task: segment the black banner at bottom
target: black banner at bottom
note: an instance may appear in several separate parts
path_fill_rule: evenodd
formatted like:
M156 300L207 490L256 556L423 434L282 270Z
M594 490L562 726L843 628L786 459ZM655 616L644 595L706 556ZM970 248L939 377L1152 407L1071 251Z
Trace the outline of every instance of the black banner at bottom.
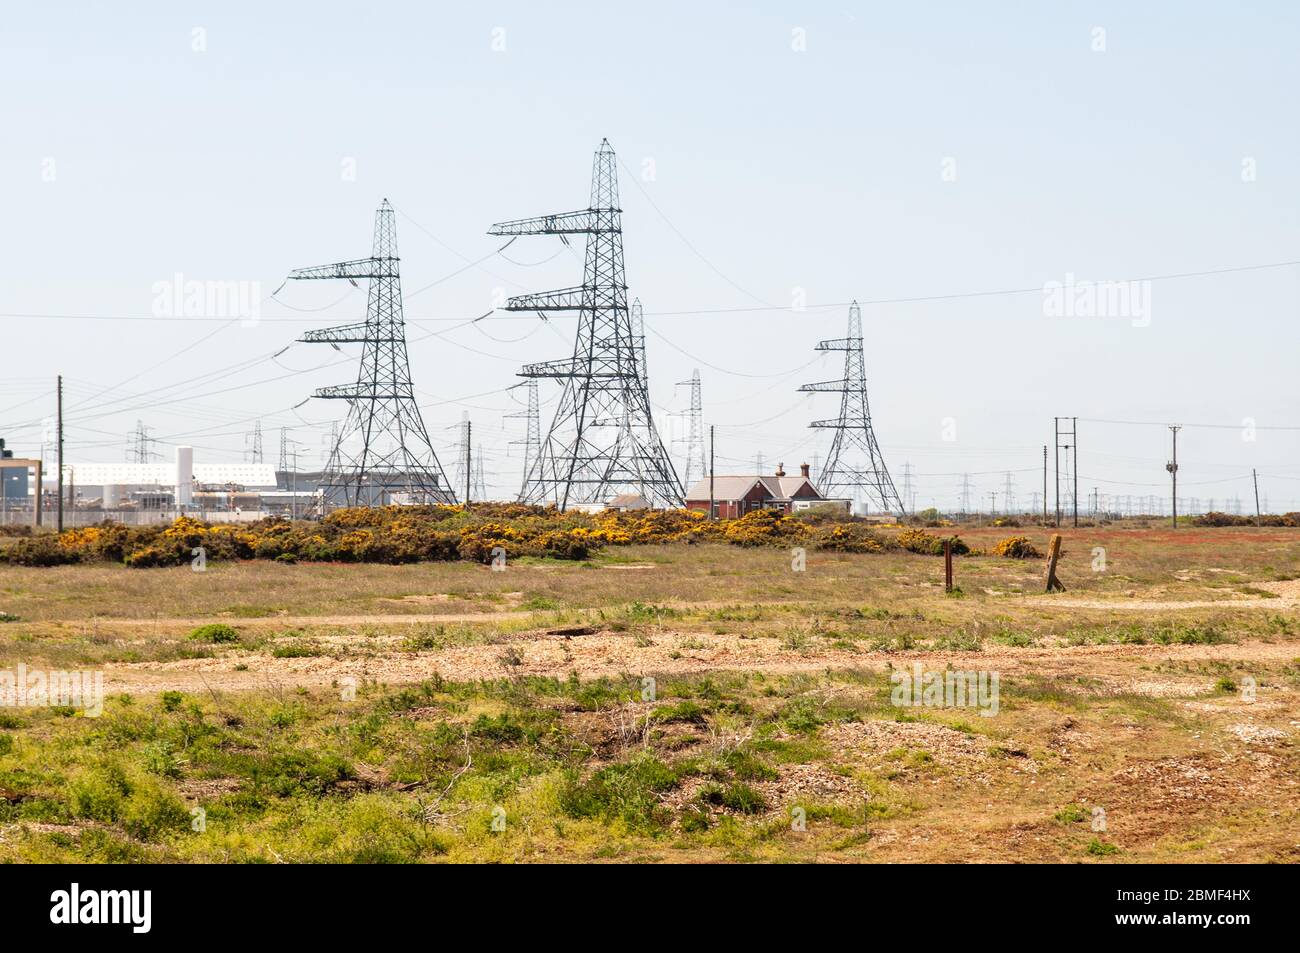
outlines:
M515 927L524 936L569 915L588 929L618 929L632 919L645 925L665 918L717 923L720 930L767 929L773 916L810 935L885 922L922 924L951 937L964 921L1013 933L1041 927L1075 937L1126 933L1175 937L1182 943L1196 934L1216 943L1277 931L1292 920L1282 909L1293 871L1282 866L1044 866L734 867L727 869L676 866L538 867L355 867L278 865L229 868L210 866L107 867L41 866L0 868L0 895L9 943L33 933L78 940L96 937L130 944L158 939L320 939L375 938L376 930L407 929L423 921L478 922L498 935Z

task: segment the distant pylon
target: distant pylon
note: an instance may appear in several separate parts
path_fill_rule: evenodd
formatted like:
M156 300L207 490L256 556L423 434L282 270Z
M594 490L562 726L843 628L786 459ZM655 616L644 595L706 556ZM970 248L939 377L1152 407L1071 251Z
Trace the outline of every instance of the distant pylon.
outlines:
M131 449L133 462L143 464L150 462L156 455L150 447L154 441L148 435L148 429L144 424L142 420L138 420L136 429L132 437L132 444Z
M264 462L262 431L261 426L261 419L255 421L253 431L246 436L246 441L248 461L255 464L260 464Z
M964 515L970 512L972 485L968 474L962 474L962 482L960 488L961 499L959 511Z
M641 351L629 316L615 154L606 139L595 154L589 207L583 210L495 224L489 234L501 236L586 234L587 240L583 283L580 287L511 297L504 308L512 311L577 312L579 317L573 357L526 365L519 376L560 380L563 386L553 423L526 477L521 499L526 502L555 504L562 510L572 503L601 503L622 492L637 492L652 506L684 506L682 487L654 424Z
M327 464L333 449L338 443L339 431L339 420L331 421L329 434L323 435L322 440L323 451L322 456L322 462Z
M524 482L520 490L521 498L527 486L527 481L530 470L540 453L540 417L538 393L538 383L536 379L529 379L524 384L527 394L527 404L526 409L506 414L506 418L524 418L526 423L525 439L509 441L511 445L522 445L524 449Z
M471 426L468 415L468 411L462 411L460 424L455 425L458 433L457 453L455 463L452 472L452 485L462 489L471 484L467 484L467 475L472 475L471 441Z
M632 303L630 310L630 319L638 373L642 380L648 380L647 367L645 351L645 334L643 309L641 301L638 296Z
M481 502L487 499L487 489L484 474L483 454L481 449L474 454L472 479L473 491L473 497L476 501Z
M703 426L701 380L699 370L695 369L691 380L679 382L679 386L690 386L690 408L687 413L688 421L688 432L685 441L687 445L686 458L683 480L685 487L689 488L695 481L703 478L706 472Z
M356 383L319 388L314 397L347 400L349 410L319 485L327 502L343 502L351 506L389 502L410 503L456 502L455 490L449 487L417 406L408 360L393 209L385 198L376 213L372 255L368 258L294 270L291 279L347 279L355 285L358 279L369 279L366 319L362 323L306 332L301 341L332 344L357 343L364 345Z
M277 471L277 480L284 480L284 486L280 488L288 490L292 488L295 480L291 477L290 464L290 441L288 428L282 427L280 431L279 448L279 461Z
M902 493L902 498L910 511L915 509L915 493L913 489L913 469L909 460L903 464L902 479L903 486Z
M1003 492L1004 502L1004 512L1010 516L1014 511L1016 496L1014 486L1014 475L1010 472L1004 473L1004 488Z
M842 394L840 413L837 419L812 422L811 427L834 429L835 433L819 489L826 496L862 494L868 504L875 503L884 511L906 516L906 510L889 474L873 430L867 392L860 306L855 301L850 305L847 338L820 341L817 351L845 351L844 379L803 385L800 392L838 392Z

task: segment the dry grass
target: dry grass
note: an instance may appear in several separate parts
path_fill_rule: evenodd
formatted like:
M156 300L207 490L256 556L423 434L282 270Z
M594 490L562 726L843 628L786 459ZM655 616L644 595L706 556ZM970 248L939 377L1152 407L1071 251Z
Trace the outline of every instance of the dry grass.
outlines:
M0 570L0 610L20 618L0 625L0 664L103 667L113 694L100 720L39 708L0 714L0 858L115 860L475 860L1294 861L1300 770L1300 618L1293 580L1300 576L1300 530L1144 530L1103 528L1066 532L1065 595L1042 595L1042 562L973 557L958 560L959 597L942 593L940 559L901 553L850 555L809 552L806 572L792 573L789 552L718 545L613 548L589 564L520 560L501 573L464 562L406 566L211 564L207 573L98 566ZM889 674L916 665L999 672L1002 692L996 718L959 708L899 708L891 703ZM235 628L239 642L209 645L188 638L194 625L218 620ZM988 549L1009 530L963 531L972 546ZM203 806L212 821L203 835L188 830L188 809ZM1094 837L1119 848L1113 858L1086 853ZM644 675L657 677L657 702L641 702ZM1105 547L1106 571L1092 572L1093 548ZM1047 532L1015 530L1045 551ZM493 808L506 811L506 831L491 831ZM1105 810L1106 831L1093 832L1093 808ZM341 684L358 685L355 701L340 696Z

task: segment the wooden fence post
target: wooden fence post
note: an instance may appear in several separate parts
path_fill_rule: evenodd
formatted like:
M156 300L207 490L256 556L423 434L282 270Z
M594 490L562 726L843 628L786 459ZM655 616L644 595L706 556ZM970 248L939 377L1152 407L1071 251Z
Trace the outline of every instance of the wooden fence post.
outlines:
M952 550L952 543L951 539L944 539L944 546L945 576L945 592L951 593L953 590L953 573Z

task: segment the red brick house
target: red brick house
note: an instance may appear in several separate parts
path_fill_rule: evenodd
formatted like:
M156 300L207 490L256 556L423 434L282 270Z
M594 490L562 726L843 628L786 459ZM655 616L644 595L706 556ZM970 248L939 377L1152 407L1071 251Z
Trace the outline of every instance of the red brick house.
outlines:
M799 477L786 476L781 464L774 475L715 475L712 482L712 497L714 501L714 516L724 519L738 518L751 511L762 509L773 509L788 514L804 505L825 501L824 497L809 479L809 464L802 464ZM708 514L710 497L710 480L707 476L687 489L686 508Z

